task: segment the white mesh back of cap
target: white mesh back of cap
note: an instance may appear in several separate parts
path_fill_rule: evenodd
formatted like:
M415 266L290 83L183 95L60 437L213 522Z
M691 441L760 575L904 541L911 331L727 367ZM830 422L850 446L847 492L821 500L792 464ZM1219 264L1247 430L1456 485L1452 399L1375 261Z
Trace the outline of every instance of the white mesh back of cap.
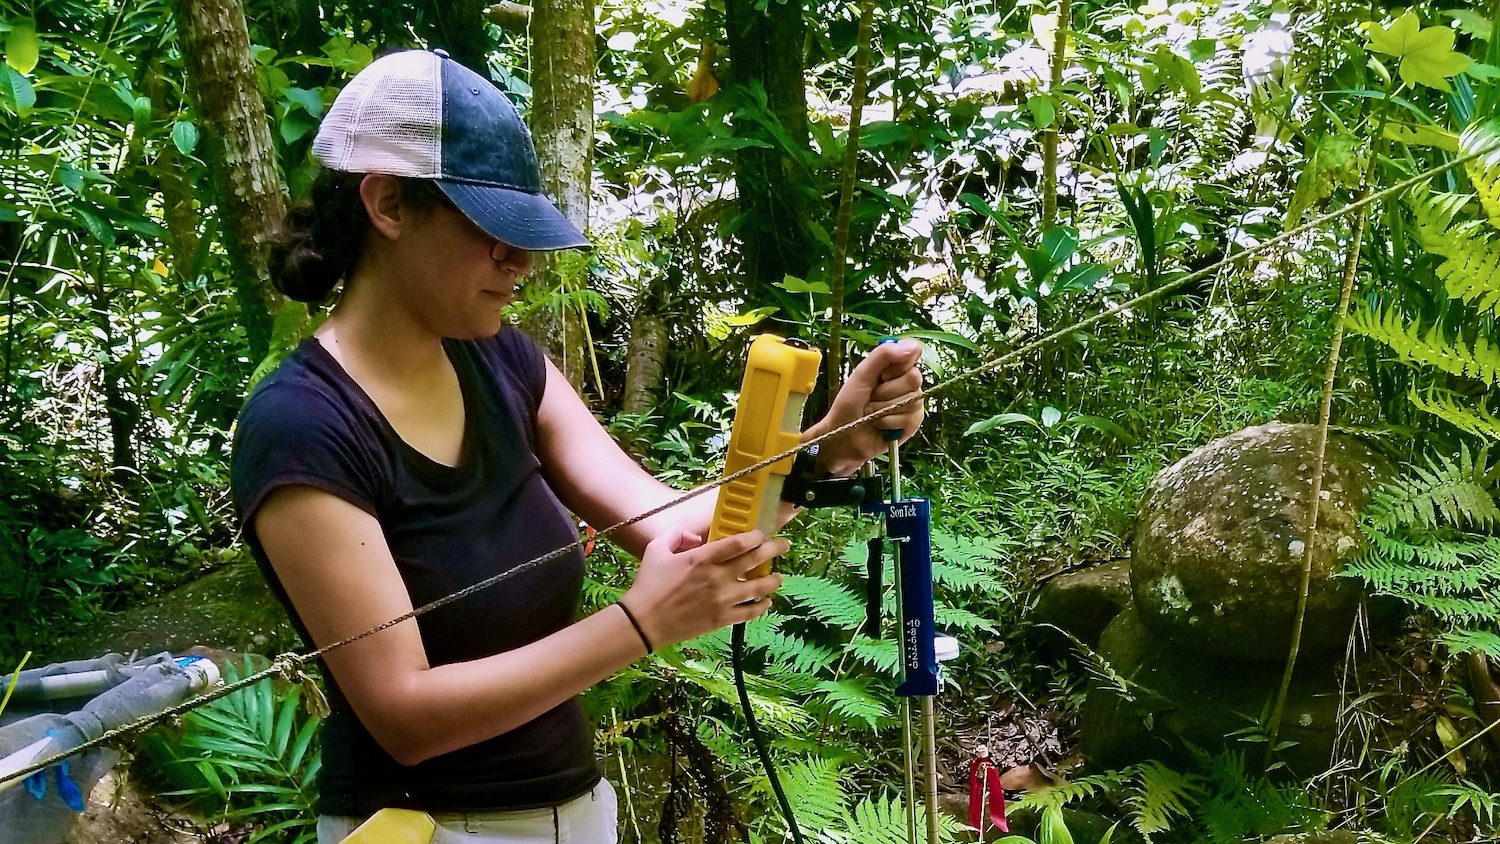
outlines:
M359 73L339 94L320 125L313 147L314 157L327 168L344 172L377 173L416 178L437 178L442 175L441 148L442 115L441 60L434 53L413 50L382 57Z

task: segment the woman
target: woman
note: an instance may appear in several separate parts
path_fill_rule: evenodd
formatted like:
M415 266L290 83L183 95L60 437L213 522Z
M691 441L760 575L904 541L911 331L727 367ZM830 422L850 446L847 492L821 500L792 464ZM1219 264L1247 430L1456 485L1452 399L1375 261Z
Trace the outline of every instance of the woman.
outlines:
M314 155L325 168L314 189L312 209L296 212L272 260L277 284L293 299L324 302L344 282L331 316L248 399L237 426L232 480L249 545L309 641L324 646L576 540L568 509L595 525L611 524L677 497L624 455L534 343L500 319L535 251L587 246L587 240L542 196L531 138L508 100L488 82L440 53L413 51L383 57L356 76L331 106L315 140ZM706 495L623 530L615 539L641 561L637 579L617 604L580 620L575 617L584 564L576 552L326 655L333 713L323 727L319 841L337 842L381 807L416 808L432 813L446 836L465 841L615 841L614 795L595 765L591 731L577 700L579 693L652 650L764 614L781 576L741 577L788 549L786 540L750 533L704 544L713 502ZM920 388L916 343L882 345L854 371L827 418L807 432L808 438ZM818 465L829 474L849 474L885 447L878 430L865 425L826 443ZM881 422L911 434L921 422L916 406Z

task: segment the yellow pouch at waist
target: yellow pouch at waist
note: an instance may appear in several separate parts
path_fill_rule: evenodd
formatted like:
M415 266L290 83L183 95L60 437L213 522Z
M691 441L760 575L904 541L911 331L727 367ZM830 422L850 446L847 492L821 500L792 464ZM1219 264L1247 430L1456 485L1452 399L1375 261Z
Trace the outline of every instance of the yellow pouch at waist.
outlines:
M422 811L396 808L386 808L378 811L345 838L342 844L430 844L436 833L437 825L431 816Z

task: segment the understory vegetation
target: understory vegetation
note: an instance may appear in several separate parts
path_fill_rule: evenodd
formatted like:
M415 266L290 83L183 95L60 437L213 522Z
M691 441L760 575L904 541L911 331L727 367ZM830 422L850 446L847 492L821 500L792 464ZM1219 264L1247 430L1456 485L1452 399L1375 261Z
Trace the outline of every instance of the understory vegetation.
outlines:
M1388 843L1500 838L1500 512L1495 503L1500 432L1500 3L1478 0L1411 6L1333 0L881 3L864 42L856 3L602 1L596 5L591 250L572 285L528 284L514 316L568 315L586 329L590 352L575 380L607 428L652 471L683 489L719 476L748 338L769 330L854 359L888 334L922 339L928 384L940 383L921 433L902 449L905 492L933 500L938 626L961 643L937 702L944 791L962 793L980 743L1022 753L1042 779L1011 795L1012 831L1036 841L1238 842L1333 829ZM230 427L253 378L309 330L308 315L271 305L226 243L202 119L188 91L179 29L165 0L0 0L0 662L9 665L205 574L249 562L227 493ZM1362 515L1368 545L1346 572L1402 606L1406 620L1369 647L1357 677L1341 702L1340 752L1319 775L1293 777L1265 746L1276 727L1249 715L1240 742L1180 761L1105 768L1076 753L1079 714L1089 683L1130 685L1084 645L1058 649L1028 619L1041 585L1058 575L1127 558L1139 497L1155 474L1214 438L1272 420L1318 423L1330 346L1345 334L1331 399L1331 426L1362 437L1401 470ZM838 844L906 841L896 644L865 629L866 546L880 526L850 511L810 511L795 521L776 610L747 627L750 696L807 840ZM587 693L605 772L620 786L622 842L790 841L739 711L726 631L653 654ZM316 745L301 686L278 681L196 713L141 757L206 824L285 841L308 840ZM443 4L244 0L255 78L267 109L276 167L294 200L310 186L312 131L341 84L386 48L451 39ZM802 43L781 44L803 71L807 125L791 127L764 84L738 82L726 45L726 6L803 20ZM527 111L534 96L526 33L489 14L476 20L488 74ZM591 555L584 611L608 605L630 584L634 562L604 541ZM869 58L844 256L837 245L858 51ZM643 403L629 392L637 337L653 331L662 340ZM794 256L769 256L757 197L770 193ZM1170 291L1036 349L1026 344L1164 287ZM1462 157L1465 162L1355 211L1351 204ZM769 155L784 178L746 184L746 156ZM1014 362L974 378L966 371L1018 349ZM1268 249L1266 241L1340 210L1341 214ZM1354 286L1348 319L1338 311L1344 281Z

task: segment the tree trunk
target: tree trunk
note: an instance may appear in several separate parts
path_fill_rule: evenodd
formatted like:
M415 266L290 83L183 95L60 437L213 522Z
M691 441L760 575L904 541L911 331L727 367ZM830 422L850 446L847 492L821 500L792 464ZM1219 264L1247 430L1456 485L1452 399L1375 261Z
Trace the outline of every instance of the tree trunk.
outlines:
M728 53L734 95L752 101L756 85L763 88L768 111L777 119L795 148L789 152L751 119L736 119L736 134L768 142L770 147L743 148L737 155L736 179L741 221L738 231L744 245L745 269L752 285L776 284L788 274L805 279L821 251L809 232L810 200L816 193L804 166L794 155L808 150L807 106L802 51L806 32L802 0L765 3L764 11L757 9L757 0L725 0Z
M625 386L622 407L624 413L643 414L654 408L662 390L668 339L667 324L660 316L641 310L633 321L626 362Z
M496 46L489 37L484 24L488 3L483 0L440 0L431 4L431 16L422 16L427 26L418 34L428 47L446 49L452 58L488 78L486 67L488 55Z
M587 230L592 169L593 89L595 58L594 6L591 0L542 0L534 5L531 20L531 56L533 97L529 119L537 149L543 187L570 221L581 230ZM546 346L554 361L576 388L582 384L588 361L587 327L580 306L570 304L560 308L542 308L526 321L525 328ZM558 294L587 288L587 262L566 255L538 254L532 282Z
M266 262L269 239L286 214L286 198L276 164L269 122L258 88L245 17L240 0L171 0L185 62L188 84L213 172L225 245L230 258L243 319L253 354L263 358L271 345L271 315L282 299L270 288Z

